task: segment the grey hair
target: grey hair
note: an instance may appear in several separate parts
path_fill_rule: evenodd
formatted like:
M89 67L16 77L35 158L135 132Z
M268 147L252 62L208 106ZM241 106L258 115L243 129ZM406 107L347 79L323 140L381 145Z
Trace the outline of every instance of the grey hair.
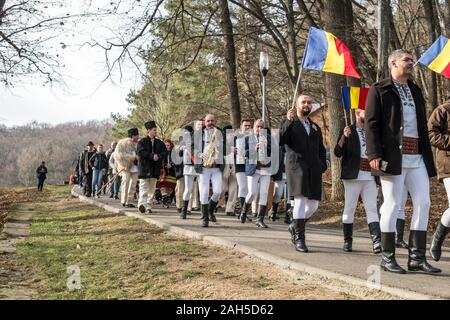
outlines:
M394 51L389 55L388 62L390 67L392 63L392 62L399 59L401 55L407 54L411 55L413 54L409 51L405 49L398 49Z

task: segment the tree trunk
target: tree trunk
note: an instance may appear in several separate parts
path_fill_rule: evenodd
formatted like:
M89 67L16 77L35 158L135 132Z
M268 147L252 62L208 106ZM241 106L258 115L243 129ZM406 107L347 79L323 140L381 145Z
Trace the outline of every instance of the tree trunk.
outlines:
M346 85L345 77L327 73L325 76L326 78L325 85L326 99L328 107L330 136L330 150L332 150L337 141L340 130L345 126L345 122L343 109L340 97L340 87ZM325 30L326 30L334 34L338 39L345 39L345 29L346 25L345 16L345 8L342 4L342 0L329 0L324 2L324 18ZM336 158L332 152L330 152L331 156L332 193L330 198L333 200L343 200L344 192L343 186L340 180L341 168L340 159Z
M227 81L230 104L230 115L233 128L239 128L241 119L241 114L237 79L236 60L233 32L233 27L230 16L227 0L220 0L221 17L221 21L220 23L222 31L225 35L225 50L224 54L227 77Z
M437 38L436 30L440 29L435 17L437 14L434 9L433 4L433 0L425 0L423 4L424 8L425 17L424 21L426 26L426 30L429 37L429 45L435 42ZM426 107L427 117L429 117L434 109L438 106L437 87L437 81L436 74L430 71L426 73L426 79L428 90L428 97Z
M379 9L378 40L378 55L377 80L383 79L388 77L390 73L389 72L388 60L389 54L390 34L389 11L391 11L390 0L378 0Z

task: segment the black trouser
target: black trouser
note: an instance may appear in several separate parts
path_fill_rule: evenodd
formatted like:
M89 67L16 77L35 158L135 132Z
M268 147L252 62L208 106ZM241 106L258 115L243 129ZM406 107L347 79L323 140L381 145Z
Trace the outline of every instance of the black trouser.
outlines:
M85 187L84 185L85 190L85 194L91 194L93 190L92 189L92 183L93 173L94 172L90 171L89 172L85 174L86 180Z
M43 187L45 179L39 178L38 181L38 191L42 191L43 189Z

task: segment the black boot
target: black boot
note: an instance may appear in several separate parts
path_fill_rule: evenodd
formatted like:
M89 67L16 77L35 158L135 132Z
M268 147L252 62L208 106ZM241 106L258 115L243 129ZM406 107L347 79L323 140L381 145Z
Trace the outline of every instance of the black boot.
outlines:
M373 222L368 225L369 226L369 230L372 241L373 247L373 252L376 254L378 254L382 252L381 239L381 233L380 226L379 222Z
M238 201L239 203L239 211L235 210L235 216L239 219L240 219L240 215L245 205L245 197L239 197Z
M182 219L186 219L187 217L187 215L189 200L185 201L183 201L183 206L181 210L181 213L180 218Z
M344 223L343 226L344 240L344 244L343 248L344 252L352 252L352 245L353 237L352 239L353 231L353 223L349 224Z
M408 249L408 244L403 240L404 234L405 220L401 219L397 219L396 224L396 247L399 248Z
M291 217L292 213L292 209L290 203L289 203L285 205L287 206L286 207L284 223L289 224L291 224L292 220Z
M271 212L269 216L269 219L274 222L278 219L277 216L277 214L279 203L272 203L272 207Z
M441 270L433 267L427 262L425 254L426 252L426 241L427 231L420 231L410 230L409 244L408 267L408 271L422 271L432 274L441 272Z
M209 206L208 204L204 205L202 203L201 207L202 217L202 227L208 227L209 225Z
M267 206L261 205L259 205L259 209L258 214L257 221L256 225L260 228L268 228L268 226L264 223L264 219Z
M247 219L247 215L251 208L251 203L249 204L245 203L241 210L240 219L241 223L245 223Z
M431 257L436 261L439 261L441 256L441 248L446 237L450 230L450 228L443 225L440 221L435 232L433 236L431 245L430 250Z
M395 273L402 274L406 274L406 271L401 267L397 264L395 257L395 232L387 233L383 232L381 233L382 255L382 260L380 265L383 270Z
M297 251L305 253L308 252L308 249L305 242L305 232L306 220L304 219L294 219L291 224L290 224L288 229L291 235L291 239Z
M213 221L211 222L215 222L217 221L216 217L214 213L216 208L218 204L219 203L212 200L210 200L209 205L209 220Z

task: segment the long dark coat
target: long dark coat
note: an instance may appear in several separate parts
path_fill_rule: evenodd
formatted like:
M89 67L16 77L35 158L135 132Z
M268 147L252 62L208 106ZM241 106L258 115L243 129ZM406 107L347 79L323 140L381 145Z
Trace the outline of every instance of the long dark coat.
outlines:
M402 172L402 155L403 119L403 110L400 96L391 78L376 83L370 88L366 102L365 123L365 127L367 154L369 161L379 158L388 163L385 173L392 175L400 175ZM426 113L425 110L425 102L420 88L412 82L408 81L409 86L416 106L417 125L419 136L419 151L421 152L429 177L436 176L436 170L434 164L432 152L428 134ZM382 174L379 172L374 172L374 174Z
M147 136L138 142L137 151L139 157L139 161L138 165L139 169L139 179L148 179L152 178L159 179L161 168L162 170L162 161L166 158L167 150L165 144L160 140L156 138L154 140L153 152L152 149L151 139ZM158 155L159 158L157 162L153 160L153 155Z
M322 197L322 174L327 170L326 157L326 151L323 144L323 139L320 127L316 124L309 120L311 124L311 131L309 136L303 125L299 120L290 121L286 119L281 125L280 136L280 144L285 146L286 152L286 167L287 185L291 196L298 197L302 196L312 200L316 200L320 201Z

